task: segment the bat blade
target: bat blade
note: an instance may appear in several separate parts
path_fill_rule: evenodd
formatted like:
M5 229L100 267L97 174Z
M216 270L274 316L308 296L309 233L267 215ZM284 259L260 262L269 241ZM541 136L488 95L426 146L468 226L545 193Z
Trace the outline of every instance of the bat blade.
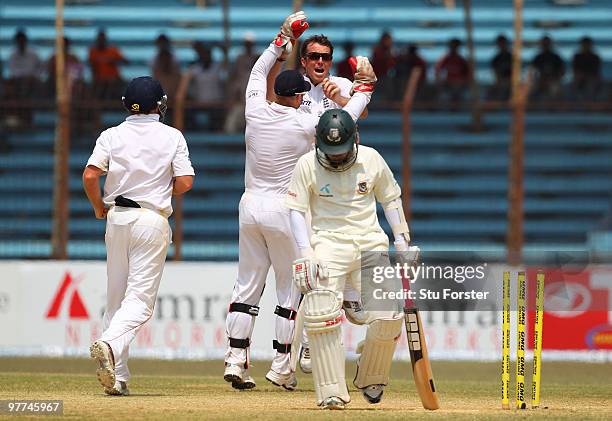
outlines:
M421 319L417 308L404 308L404 314L410 355L414 379L416 388L424 408L430 410L435 410L440 408L440 404L435 385L426 346L425 336L422 327Z

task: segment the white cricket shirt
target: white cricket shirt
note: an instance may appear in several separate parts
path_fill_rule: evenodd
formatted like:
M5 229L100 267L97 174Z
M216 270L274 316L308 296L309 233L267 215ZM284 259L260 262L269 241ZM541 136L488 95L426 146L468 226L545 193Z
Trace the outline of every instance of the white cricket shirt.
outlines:
M305 94L300 107L300 111L320 117L326 110L341 108L343 107L326 97L323 91L323 83L319 83L318 85L314 86L306 74L303 78L311 84L311 90ZM350 98L350 91L352 87L352 82L346 78L335 76L329 76L329 80L337 84L343 97Z
M293 170L298 158L312 149L314 142L315 130L319 117L315 114L300 112L294 108L266 102L267 75L283 50L272 43L259 58L252 69L247 87L245 112L246 122L245 140L246 144L245 183L246 190L268 195L282 196L286 194ZM354 95L344 109L356 120L366 106L369 100L365 95L359 93Z
M185 138L179 130L159 122L159 114L130 115L122 124L103 131L97 140L92 154L87 163L103 170L106 174L103 202L111 206L117 196L121 195L142 204L147 204L168 216L172 213L171 199L173 177L190 175L194 175Z
M285 203L288 208L303 212L310 210L312 217L312 228L314 232L324 231L354 235L363 235L375 232L384 233L378 222L376 211L376 201L385 203L400 197L401 191L386 162L376 150L367 146L359 145L357 159L354 165L344 172L335 172L327 170L319 164L314 150L300 158L295 168Z

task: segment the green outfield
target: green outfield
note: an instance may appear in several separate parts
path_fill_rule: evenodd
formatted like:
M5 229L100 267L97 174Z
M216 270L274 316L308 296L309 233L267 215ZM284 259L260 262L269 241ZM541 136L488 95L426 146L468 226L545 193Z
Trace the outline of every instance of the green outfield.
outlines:
M433 369L440 394L442 409L432 412L423 410L416 394L409 364L397 364L393 366L391 382L380 405L368 405L351 385L352 402L344 412L321 411L315 407L312 377L299 373L299 391L287 392L271 385L263 379L269 363L258 361L254 363L253 374L258 384L256 389L249 391L234 391L222 378L222 362L187 362L148 360L134 360L129 363L133 377L130 386L132 395L128 397L110 397L104 395L96 379L94 361L83 359L64 359L0 358L0 399L60 399L64 401L64 416L73 419L116 419L165 420L192 419L228 420L243 419L247 421L262 420L335 419L357 420L374 419L396 420L405 419L428 419L479 420L524 418L537 419L612 419L612 365L605 364L543 362L542 403L547 409L520 411L501 411L500 406L500 363L434 362ZM354 363L348 363L348 379L354 375ZM16 419L13 415L4 419Z

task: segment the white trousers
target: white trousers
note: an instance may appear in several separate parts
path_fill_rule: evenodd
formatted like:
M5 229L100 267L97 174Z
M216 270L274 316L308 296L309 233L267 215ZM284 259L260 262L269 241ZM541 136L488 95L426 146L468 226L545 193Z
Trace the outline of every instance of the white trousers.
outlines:
M270 266L274 268L278 306L296 311L301 295L292 280L292 263L298 256L299 252L290 227L289 210L283 205L284 197L267 196L245 191L241 199L239 207L239 260L238 275L233 291L231 303L240 303L258 306ZM239 311L229 312L226 321L226 331L228 338L243 339L250 338L256 317ZM276 340L282 344L291 344L293 337L294 321L276 315ZM229 339L225 359L227 363L243 365L248 364L248 351L244 348L229 347ZM276 351L271 368L282 375L290 372L290 354Z
M171 230L166 218L153 210L133 208L113 207L108 212L105 238L107 253L107 304L103 319L103 333L100 339L111 346L115 360L115 373L118 380L127 382L131 378L127 363L130 344L140 328L152 315L171 237Z

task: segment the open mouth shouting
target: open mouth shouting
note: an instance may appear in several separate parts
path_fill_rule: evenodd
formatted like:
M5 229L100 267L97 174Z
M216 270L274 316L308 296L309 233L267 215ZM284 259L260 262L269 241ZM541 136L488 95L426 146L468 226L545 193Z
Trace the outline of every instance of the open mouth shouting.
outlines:
M325 78L329 77L329 73L332 63L332 56L331 49L327 46L316 43L314 43L307 46L307 50L305 56L302 57L301 62L306 71L306 73L310 80L315 86L322 82Z

